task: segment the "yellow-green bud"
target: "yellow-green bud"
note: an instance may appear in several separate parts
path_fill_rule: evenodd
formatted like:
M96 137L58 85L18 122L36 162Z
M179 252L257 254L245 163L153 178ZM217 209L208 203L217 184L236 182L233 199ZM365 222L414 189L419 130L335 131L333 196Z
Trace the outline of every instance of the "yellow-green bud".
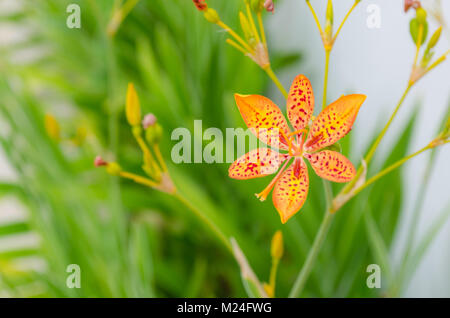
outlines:
M141 115L140 104L138 96L134 87L133 83L129 83L128 86L126 100L126 115L128 123L132 126L135 126L140 124L141 120Z
M429 50L433 48L437 43L438 42L441 35L442 30L442 26L436 30L430 39L427 46L427 50Z
M419 23L423 23L422 24L426 23L427 14L425 10L421 7L416 10L416 18L418 19Z
M159 143L161 140L163 131L162 130L162 126L157 123L155 123L155 124L147 128L145 136L148 143L151 144L159 144Z
M333 25L333 21L334 17L333 9L332 0L328 0L327 8L326 13L326 21L331 25Z
M264 0L251 0L251 6L254 12L255 11L257 13L261 12L264 8Z
M217 23L220 21L220 18L216 10L212 9L213 8L209 8L205 11L204 16L205 18L208 22L216 24Z
M284 251L283 244L283 238L282 233L279 229L274 235L271 242L271 254L272 258L277 259L281 259L283 255Z
M118 176L122 170L119 164L115 162L111 162L107 164L106 169L107 173L111 174L109 175Z
M50 114L46 114L44 123L46 131L48 135L51 139L55 141L59 141L60 139L60 127L56 119Z

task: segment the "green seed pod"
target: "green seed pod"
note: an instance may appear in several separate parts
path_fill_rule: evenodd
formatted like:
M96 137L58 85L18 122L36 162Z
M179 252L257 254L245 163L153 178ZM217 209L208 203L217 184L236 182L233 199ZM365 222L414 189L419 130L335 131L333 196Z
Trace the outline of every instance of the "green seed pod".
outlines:
M328 0L327 8L326 13L326 21L331 25L333 25L333 21L334 17L333 9L332 0Z
M427 24L426 20L424 24L421 24L417 18L413 18L410 22L410 33L414 43L416 44L417 43L419 34L420 26L423 25L423 29L421 41L420 45L423 45L427 37L428 29L428 22Z

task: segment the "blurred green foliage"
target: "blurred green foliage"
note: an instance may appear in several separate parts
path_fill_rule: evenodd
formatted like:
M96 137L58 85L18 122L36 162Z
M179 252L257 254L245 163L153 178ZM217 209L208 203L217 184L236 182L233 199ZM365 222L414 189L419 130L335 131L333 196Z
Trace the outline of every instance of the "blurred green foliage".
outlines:
M127 82L134 81L144 112L154 112L164 129L162 151L166 158L170 158L170 132L177 127L193 128L193 119L202 119L204 128L244 127L233 100L234 92L264 94L269 82L264 73L246 57L225 44L226 34L204 20L188 0L141 0L124 22L113 39L105 35L114 1L80 0L82 29L66 28L66 6L73 1L27 1L22 10L1 19L32 29L28 39L1 49L0 122L4 129L0 138L2 148L17 174L17 182L0 183L0 196L14 195L29 211L29 221L0 225L0 236L33 231L40 239L38 247L0 252L0 288L12 296L92 297L241 297L246 295L235 260L185 207L167 195L109 176L101 169L94 169L92 162L98 152L118 161L127 169L139 173L141 155L124 117L124 105ZM223 229L226 234L236 238L255 272L262 281L268 281L270 266L270 240L275 230L282 229L286 246L279 270L276 296L286 296L307 254L319 226L325 206L321 181L311 172L309 197L301 212L283 227L271 201L260 203L253 194L266 186L267 179L243 181L231 180L227 175L228 164L172 164L168 166L180 191ZM376 262L388 273L392 273L388 256L398 224L403 199L401 171L395 171L379 181L339 211L302 296L370 297L383 295L378 291L366 287L366 266ZM63 135L72 137L78 127L84 127L89 133L81 148L69 143L57 144L48 137L44 128L44 114L51 112L60 123ZM413 115L382 164L390 164L406 154L415 120ZM275 72L284 67L294 67L301 73L298 53L282 52L270 47ZM228 25L237 26L240 1L212 1ZM66 288L66 267L70 264L81 265L82 289ZM15 264L16 259L33 256L43 259L47 267L42 271L20 270ZM17 57L24 49L37 51L33 59L21 62ZM351 148L351 134L342 141L343 153L348 154Z

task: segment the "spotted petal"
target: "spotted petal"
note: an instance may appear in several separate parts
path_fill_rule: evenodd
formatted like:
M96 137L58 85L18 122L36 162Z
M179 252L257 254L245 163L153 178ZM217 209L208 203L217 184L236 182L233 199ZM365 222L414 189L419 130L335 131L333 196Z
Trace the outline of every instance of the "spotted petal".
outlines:
M240 112L246 124L255 135L263 142L275 148L282 149L288 149L286 137L289 134L290 130L286 120L280 109L269 99L263 96L257 95L243 95L235 94L235 99Z
M352 163L343 155L337 152L333 151L326 150L311 154L304 154L304 157L308 159L312 167L318 176L331 181L336 182L346 182L350 181L355 177L356 171Z
M313 113L314 109L314 99L313 90L310 82L308 78L303 75L298 75L294 80L291 86L288 97L287 102L287 114L290 121L295 130L300 130L304 129L307 125Z
M259 148L251 151L237 159L229 168L229 177L236 179L248 179L267 176L276 172L281 164L287 157L287 156L269 148Z
M308 173L306 165L302 159L296 159L294 163L284 172L276 184L272 196L274 205L279 213L281 220L283 224L300 210L306 199L308 192L309 182Z
M312 152L333 144L337 141L345 136L351 129L360 108L366 98L366 95L355 94L342 97L325 108L317 117L314 121L311 128L307 139L305 143L305 150Z

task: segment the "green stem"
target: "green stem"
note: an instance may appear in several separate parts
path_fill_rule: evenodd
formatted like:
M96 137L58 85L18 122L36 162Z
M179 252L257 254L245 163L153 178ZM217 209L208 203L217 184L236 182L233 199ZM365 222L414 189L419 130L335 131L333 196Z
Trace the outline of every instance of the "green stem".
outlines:
M375 154L375 152L397 114L404 101L412 86L410 83L406 88L402 96L397 104L395 109L388 121L369 150L367 154L364 159L367 166ZM352 189L354 185L361 175L363 173L364 169L362 165L360 165L355 176L352 181L347 184L341 192L346 193Z
M323 110L326 106L327 92L328 75L329 67L329 63L331 50L329 49L325 49L325 65L324 84L323 95L322 108Z
M219 240L230 253L233 254L232 248L230 243L227 237L216 224L212 221L201 211L197 208L188 200L179 193L177 192L172 195L176 198L202 221L216 236Z
M393 170L404 164L404 163L418 155L431 148L431 147L432 146L428 145L427 146L410 155L403 158L386 168L381 171L369 179L362 185L354 190L352 198L354 196L355 196L364 189L379 179Z
M300 296L317 258L319 252L328 232L329 227L333 218L333 214L331 211L333 200L333 195L331 185L329 181L323 179L323 183L327 207L326 212L312 246L309 252L302 268L298 275L293 287L289 295L291 298ZM326 104L327 89L329 65L330 54L331 50L325 48L325 60L324 83L323 98L322 109L325 108Z
M296 280L290 293L289 294L289 298L299 297L301 294L315 262L317 258L319 252L328 232L330 226L333 219L334 214L327 209L319 229L312 246L308 254L304 264Z
M275 84L286 99L288 98L288 94L287 92L275 74L270 66L270 65L262 69L264 69L264 70L274 83Z

